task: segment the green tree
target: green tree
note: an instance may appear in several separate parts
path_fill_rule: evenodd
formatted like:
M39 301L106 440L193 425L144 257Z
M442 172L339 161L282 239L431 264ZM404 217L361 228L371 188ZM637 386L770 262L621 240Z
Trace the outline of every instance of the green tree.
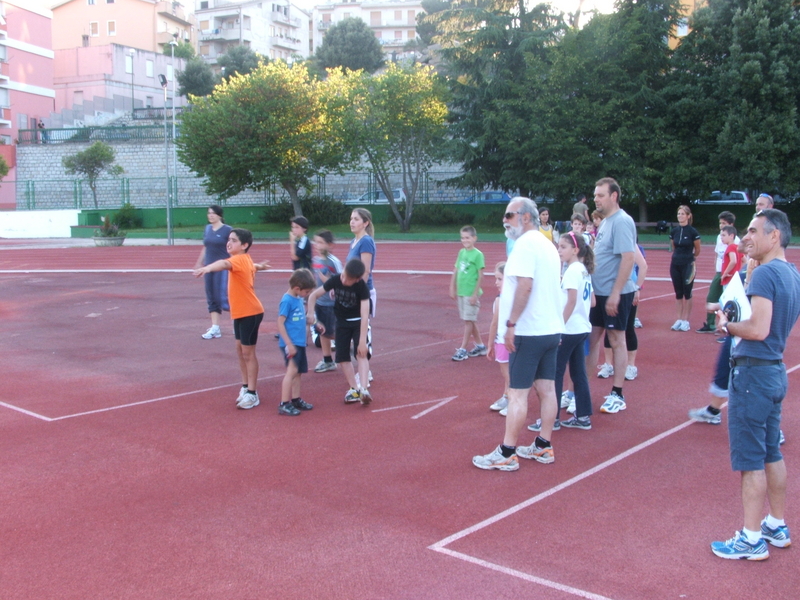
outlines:
M424 11L417 14L416 21L417 21L416 32L424 45L431 45L433 42L433 38L437 33L435 23L430 19L425 19L430 15L441 12L450 8L452 4L452 0L422 0L421 5Z
M72 175L79 175L85 178L93 194L94 206L98 209L97 188L97 180L104 171L113 176L118 176L124 172L123 168L115 163L115 152L113 148L101 141L97 141L86 150L62 158L62 164L67 174Z
M402 230L408 232L413 212L415 200L421 189L420 184L427 170L433 163L441 161L445 155L446 120L447 114L446 87L431 67L416 65L400 66L394 63L389 65L385 73L375 76L359 73L350 74L352 97L349 103L349 113L343 120L343 126L348 133L354 158L363 157L369 162L379 186L389 200L390 207ZM400 173L406 196L405 205L401 209L392 196L391 174ZM340 70L329 74L329 81L336 82L339 77L349 77Z
M195 57L188 60L184 70L177 73L177 79L179 86L178 94L182 96L194 96L201 97L209 95L213 91L216 84L216 79L210 66L201 57Z
M4 157L0 156L0 180L1 180L6 176L8 175L10 168Z
M265 58L248 47L236 45L232 47L224 54L217 59L217 63L224 71L224 79L229 79L237 75L245 75L252 72L258 68L261 62L268 62Z
M188 60L194 58L196 54L193 46L191 43L183 41L178 41L174 51L174 55L176 58L180 58ZM163 55L172 56L172 48L170 44L165 44L163 48Z
M339 120L335 107L331 113L325 103L330 98L339 98L339 105L345 104L340 94L330 93L320 82L312 81L303 64L290 68L282 61L273 61L244 76L237 76L221 83L209 97L197 98L192 111L183 114L181 134L176 143L181 160L196 173L205 178L204 185L209 193L228 198L246 189L263 190L274 184L280 185L289 193L296 215L302 214L299 198L300 188L310 189L317 174L337 168L342 158Z
M329 28L315 54L316 61L325 69L340 67L354 71L362 69L368 73L373 73L383 65L383 52L381 46L374 33L362 19L347 17Z

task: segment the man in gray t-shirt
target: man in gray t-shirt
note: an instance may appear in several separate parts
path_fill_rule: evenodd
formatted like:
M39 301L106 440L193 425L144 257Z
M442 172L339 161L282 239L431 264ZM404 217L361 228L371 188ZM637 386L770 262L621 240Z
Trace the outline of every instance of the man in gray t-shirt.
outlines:
M625 334L635 292L637 287L630 277L634 264L636 237L635 223L620 207L621 190L618 183L612 178L603 178L596 183L594 198L597 210L604 217L598 230L594 247L595 267L592 279L597 302L590 312L592 331L590 335L590 353L587 359L587 372L597 363L604 332L608 335L613 355L613 388L600 408L601 412L613 414L627 408L622 391L627 367L627 350ZM610 367L604 365L599 375L606 377Z

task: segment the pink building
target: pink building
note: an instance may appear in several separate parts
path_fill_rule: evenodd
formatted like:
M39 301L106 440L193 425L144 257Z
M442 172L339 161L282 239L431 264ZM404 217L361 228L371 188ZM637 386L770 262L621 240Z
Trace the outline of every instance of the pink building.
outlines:
M16 180L16 156L14 144L20 129L35 128L40 120L47 118L55 108L55 92L53 88L53 53L51 38L52 12L38 7L28 0L0 0L0 153L11 168L0 187L0 209L15 208L15 191L12 183Z

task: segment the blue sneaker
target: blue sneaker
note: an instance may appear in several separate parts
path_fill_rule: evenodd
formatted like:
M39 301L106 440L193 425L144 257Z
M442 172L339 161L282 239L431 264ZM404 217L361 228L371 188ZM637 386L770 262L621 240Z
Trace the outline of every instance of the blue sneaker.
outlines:
M789 529L786 525L780 526L774 529L768 527L765 521L762 521L761 526L761 534L763 539L775 547L784 548L789 547L791 544Z
M711 551L717 556L726 559L742 559L758 561L765 560L769 557L769 552L764 539L760 539L756 544L751 544L741 532L737 531L732 539L722 542L711 542Z

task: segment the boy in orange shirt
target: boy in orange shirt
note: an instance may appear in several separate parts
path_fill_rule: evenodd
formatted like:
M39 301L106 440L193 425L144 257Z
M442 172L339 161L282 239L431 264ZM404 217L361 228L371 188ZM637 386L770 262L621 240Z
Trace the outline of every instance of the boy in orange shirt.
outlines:
M227 248L230 258L218 261L193 271L196 278L208 273L226 270L230 271L228 283L228 293L231 316L233 320L238 360L242 374L243 382L237 401L238 408L249 409L260 404L256 389L258 374L258 363L255 351L259 327L263 317L264 309L254 290L254 280L256 271L269 269L269 262L254 263L248 253L252 245L252 233L245 229L233 229L229 235Z

